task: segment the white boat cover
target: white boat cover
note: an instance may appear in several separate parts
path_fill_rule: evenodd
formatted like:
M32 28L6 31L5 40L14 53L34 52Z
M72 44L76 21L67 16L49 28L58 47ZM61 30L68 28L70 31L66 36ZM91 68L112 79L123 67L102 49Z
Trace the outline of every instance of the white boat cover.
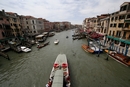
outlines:
M63 87L63 70L62 69L60 70L56 70L54 78L52 85L52 87Z
M55 63L57 63L61 65L63 64L61 63L67 63L67 59L65 54L59 54L56 59Z

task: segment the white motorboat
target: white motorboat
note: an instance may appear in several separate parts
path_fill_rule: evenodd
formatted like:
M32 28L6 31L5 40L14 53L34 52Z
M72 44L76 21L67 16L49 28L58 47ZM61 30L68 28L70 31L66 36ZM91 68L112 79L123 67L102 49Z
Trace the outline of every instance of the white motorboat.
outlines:
M70 78L68 66L67 59L65 54L59 54L56 59L53 66L49 79L48 84L47 82L46 87L70 87Z
M31 50L31 49L24 46L21 46L21 50L24 52L30 52Z
M93 51L94 49L94 53L100 53L98 52L102 53L104 51L100 48L99 50L99 46L98 46L92 42L90 40L89 45L90 43L90 47Z
M58 44L59 42L59 40L57 38L54 42L54 44Z

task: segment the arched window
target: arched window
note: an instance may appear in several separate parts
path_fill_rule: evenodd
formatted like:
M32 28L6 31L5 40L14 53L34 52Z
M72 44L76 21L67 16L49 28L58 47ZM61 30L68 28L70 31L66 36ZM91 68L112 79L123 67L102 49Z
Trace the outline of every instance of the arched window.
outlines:
M5 37L5 33L3 32L2 31L2 36Z
M109 35L111 35L111 31L110 29Z
M104 33L106 33L106 27L104 30Z

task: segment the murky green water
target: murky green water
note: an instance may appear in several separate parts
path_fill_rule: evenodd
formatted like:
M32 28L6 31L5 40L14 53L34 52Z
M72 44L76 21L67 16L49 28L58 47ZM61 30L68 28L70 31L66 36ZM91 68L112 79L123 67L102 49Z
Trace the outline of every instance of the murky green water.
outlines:
M28 53L21 53L19 54L12 51L7 52L12 60L10 61L0 56L0 87L45 87L45 85L48 81L49 76L54 62L56 58L59 53L65 53L67 56L69 64L70 69L71 83L72 87L130 87L130 68L127 67L121 64L110 58L109 57L109 61L103 60L106 58L106 54L100 54L100 57L97 57L97 55L89 54L91 53L86 53L81 47L82 43L87 43L85 39L83 40L77 40L73 41L72 38L73 30L68 30L70 31L64 31L60 33L58 33L53 37L48 38L47 40L50 41L50 45L47 46L38 50L36 47L36 45L32 47L32 52ZM54 43L53 43L55 39L59 39L60 43L58 45L54 45ZM66 37L68 34L69 38L67 40Z

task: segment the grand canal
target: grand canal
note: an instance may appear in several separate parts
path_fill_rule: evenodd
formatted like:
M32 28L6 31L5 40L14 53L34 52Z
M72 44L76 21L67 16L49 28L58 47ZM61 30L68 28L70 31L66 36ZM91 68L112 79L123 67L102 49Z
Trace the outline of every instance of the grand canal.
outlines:
M19 54L12 51L7 52L11 59L11 62L6 59L0 56L0 87L45 87L46 84L48 80L53 64L56 58L59 53L63 53L66 54L68 59L70 71L71 81L71 87L130 87L130 68L127 67L121 64L110 58L109 57L109 61L105 61L106 56L105 52L98 57L97 58L97 54L93 54L87 53L81 48L82 43L87 43L86 39L78 40L72 40L72 36L73 32L72 30L67 30L69 31L65 31L58 33L53 37L49 37L46 41L50 41L50 45L47 46L38 50L35 44L32 48L32 52L28 53L19 53ZM57 45L53 45L55 44L53 43L55 39L59 39L60 41L61 42ZM66 37L68 34L69 38L67 39Z

